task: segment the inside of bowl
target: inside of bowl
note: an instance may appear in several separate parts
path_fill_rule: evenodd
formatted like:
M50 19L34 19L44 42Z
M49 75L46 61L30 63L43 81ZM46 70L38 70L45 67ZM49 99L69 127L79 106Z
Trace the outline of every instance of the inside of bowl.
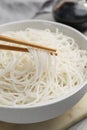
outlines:
M58 28L60 32L64 33L64 34L69 36L75 39L75 40L81 48L82 49L83 49L87 50L87 42L85 36L84 36L78 31L70 27L63 24L52 22L48 21L36 20L30 20L28 21L17 22L1 25L0 28L0 33L8 31L12 31L25 30L26 28L30 28L43 29L49 29L53 32L55 32L57 28Z
M81 33L74 29L65 25L58 23L51 22L47 21L35 20L29 20L31 21L16 22L8 24L7 24L0 26L0 33L6 32L9 31L13 31L26 30L24 29L29 28L44 29L49 29L53 32L55 32L57 28L58 28L60 32L61 32L65 35L67 35L75 39L76 43L77 42L81 49L83 49L87 50L87 41L85 37L85 35L84 37ZM72 94L76 92L77 90L78 92L78 87L76 90L71 93ZM68 97L70 95L69 93ZM61 97L60 101L62 99Z

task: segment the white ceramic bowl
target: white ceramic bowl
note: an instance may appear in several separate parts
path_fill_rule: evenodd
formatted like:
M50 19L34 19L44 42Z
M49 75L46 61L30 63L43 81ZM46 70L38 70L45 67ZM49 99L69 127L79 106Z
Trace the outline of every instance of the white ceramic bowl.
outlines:
M8 106L2 107L1 105L0 110L0 120L3 121L15 123L32 123L44 121L58 116L66 111L79 101L80 99L84 94L86 90L86 84L85 82L83 86L79 86L75 91L69 94L65 97L60 98L62 99L57 99L51 102L40 105L28 107L29 106L19 107ZM86 49L87 51L87 41L85 37L79 32L72 28L62 24L48 21L36 20L30 20L26 21L25 21L10 23L2 25L0 25L0 34L1 32L10 31L14 31L23 30L28 27L40 29L43 29L48 28L54 32L57 29L55 28L59 28L59 30L65 34L74 38L82 49Z

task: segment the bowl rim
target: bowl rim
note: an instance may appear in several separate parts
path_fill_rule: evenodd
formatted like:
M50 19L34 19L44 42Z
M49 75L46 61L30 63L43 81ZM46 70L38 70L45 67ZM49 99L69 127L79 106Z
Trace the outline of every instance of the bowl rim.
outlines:
M62 97L54 99L50 101L43 103L38 104L40 103L38 103L34 105L29 106L31 105L18 105L20 106L16 105L18 106L13 105L13 106L4 105L0 105L0 108L4 108L8 109L6 108L13 109L29 109L33 108L44 107L50 105L52 105L58 103L67 99L75 94L77 94L84 86L85 88L85 86L87 83L87 82L85 82L79 86L72 91L73 92L69 91L71 92L67 94ZM47 23L49 24L61 26L69 29L70 30L75 32L79 34L83 39L87 40L87 38L80 32L72 27L69 26L62 23L50 21L49 20L35 19L32 19L28 20L23 20L11 22L5 23L0 25L0 29L1 27L13 25L14 27L14 24L22 24L31 22L35 23L33 22Z

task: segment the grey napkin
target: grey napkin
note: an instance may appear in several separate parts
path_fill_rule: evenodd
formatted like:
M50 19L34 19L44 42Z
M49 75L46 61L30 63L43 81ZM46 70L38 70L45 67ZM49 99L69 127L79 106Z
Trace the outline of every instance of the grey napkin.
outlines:
M33 18L33 17L41 12L51 12L52 7L53 3L55 0L5 0L0 0L0 24L8 22L21 20ZM46 3L48 1L47 5Z

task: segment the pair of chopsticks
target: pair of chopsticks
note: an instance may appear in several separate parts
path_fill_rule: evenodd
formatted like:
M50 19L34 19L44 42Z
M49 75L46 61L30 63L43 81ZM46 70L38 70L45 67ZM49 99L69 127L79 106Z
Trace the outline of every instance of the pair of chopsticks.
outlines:
M47 47L45 46L43 46L31 43L24 41L13 38L6 36L0 35L0 40L3 41L17 44L22 45L29 47L31 47L39 49L45 50L49 52L51 53L49 54L53 54L57 55L56 49ZM25 52L29 52L27 48L19 47L15 46L5 45L0 44L0 49L7 50L18 51Z

